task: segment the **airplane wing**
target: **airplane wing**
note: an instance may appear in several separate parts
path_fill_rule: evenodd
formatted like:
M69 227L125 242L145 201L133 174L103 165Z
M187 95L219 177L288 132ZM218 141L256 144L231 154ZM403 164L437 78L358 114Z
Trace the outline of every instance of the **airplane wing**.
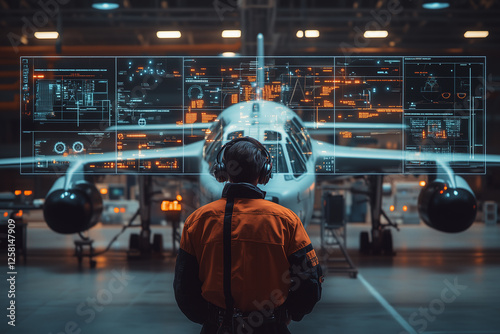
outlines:
M204 141L201 140L196 142L182 146L144 150L139 150L121 151L119 157L115 151L111 152L104 152L100 154L77 155L79 154L65 156L61 155L55 155L39 157L34 157L8 158L0 159L0 168L15 168L21 165L35 165L43 161L67 162L72 167L67 171L79 172L83 172L84 165L108 162L117 162L129 160L143 160L167 158L172 158L183 159L185 167L188 167L190 173L198 173L199 160L202 156Z
M205 136L206 130L211 128L214 122L207 123L203 123L181 124L165 124L137 125L115 125L107 128L106 131L165 131L171 134L183 134L198 135Z
M402 150L375 149L371 148L367 148L349 147L345 146L335 145L325 142L317 140L312 140L313 148L316 154L317 158L333 157L340 158L372 159L393 160L402 160L404 156Z
M377 123L367 123L345 122L327 122L329 123L321 122L304 122L305 126L312 135L329 135L334 134L338 131L346 130L353 131L361 132L368 131L381 131L385 130L387 131L391 130L392 131L403 130L406 126L401 124Z
M416 163L423 161L433 161L449 175L453 173L449 166L451 162L462 161L470 161L474 159L468 153L455 153L450 155L428 152L415 152L399 150L354 147L335 145L325 142L313 139L312 144L316 159L316 166L320 174L325 172L325 166L331 165L334 160L336 166L341 169L327 171L330 173L342 173L342 172L354 174L358 171L362 174L373 173L386 173L401 174L401 165L406 161L412 161ZM478 156L477 160L483 162L490 166L499 165L500 161L500 155L494 155L489 154Z
M355 174L359 173L363 174L372 173L400 173L402 163L404 156L403 150L394 150L367 148L354 147L335 145L325 142L312 139L313 150L316 158L316 170L320 173L344 173ZM335 170L331 170L335 164Z

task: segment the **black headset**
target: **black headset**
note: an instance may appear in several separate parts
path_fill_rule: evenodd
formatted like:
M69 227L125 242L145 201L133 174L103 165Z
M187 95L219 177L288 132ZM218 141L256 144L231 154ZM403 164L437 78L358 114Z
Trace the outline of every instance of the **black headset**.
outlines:
M265 162L260 170L259 174L258 183L263 185L267 184L272 176L272 163L270 154L266 148L257 140L253 138L247 136L234 139L222 146L217 155L215 163L213 169L213 174L218 182L225 182L229 180L228 173L226 166L221 156L224 157L225 151L231 147L236 143L242 141L246 141L252 143L261 153L265 154L266 158Z

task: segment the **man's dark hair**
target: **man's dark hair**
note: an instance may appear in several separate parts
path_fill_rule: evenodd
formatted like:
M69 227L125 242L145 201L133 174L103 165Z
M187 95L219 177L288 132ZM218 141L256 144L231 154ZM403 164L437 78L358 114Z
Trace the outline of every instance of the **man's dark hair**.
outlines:
M225 150L223 160L225 164L227 172L232 182L237 183L241 182L252 183L259 178L260 173L266 161L266 154L253 143L246 141L239 141L234 144Z

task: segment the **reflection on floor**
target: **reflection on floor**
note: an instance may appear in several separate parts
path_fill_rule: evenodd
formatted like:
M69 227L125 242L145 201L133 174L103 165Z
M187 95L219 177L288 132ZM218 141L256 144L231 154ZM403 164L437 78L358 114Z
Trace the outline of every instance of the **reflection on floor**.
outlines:
M385 334L416 333L438 334L453 333L500 333L500 290L497 285L500 274L500 226L486 226L477 223L467 232L455 235L446 235L422 226L402 226L401 232L393 232L397 254L393 257L360 256L357 251L359 231L369 230L369 225L357 224L348 226L347 246L361 275L355 280L343 274L327 275L323 288L323 298L312 313L299 322L290 324L291 333L341 333L352 334L381 333ZM1 326L1 333L94 333L119 334L140 333L199 333L200 327L189 322L176 307L172 289L174 258L168 254L162 259L127 261L124 253L128 243L128 232L121 236L110 252L98 257L96 270L89 269L87 261L80 271L73 255L73 236L58 235L41 226L32 225L28 231L28 262L17 266L16 295L16 328L8 326L5 314ZM98 249L104 248L109 240L119 231L120 227L100 226L90 232ZM1 281L2 308L6 314L8 288L6 279ZM170 247L169 241L170 231L169 227L154 227L153 232L164 234L166 248ZM308 230L314 243L319 248L319 228L311 225ZM8 262L2 254L3 263Z

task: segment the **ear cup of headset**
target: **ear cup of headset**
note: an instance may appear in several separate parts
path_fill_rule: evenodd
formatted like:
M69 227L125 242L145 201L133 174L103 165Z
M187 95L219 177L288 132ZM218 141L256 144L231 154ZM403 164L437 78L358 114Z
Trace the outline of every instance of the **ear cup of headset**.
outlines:
M222 162L217 161L214 165L213 168L213 174L217 181L222 183L228 181L227 173L226 168L224 163Z
M272 176L272 164L268 162L266 162L261 170L259 177L258 183L262 184L263 185L267 184Z

